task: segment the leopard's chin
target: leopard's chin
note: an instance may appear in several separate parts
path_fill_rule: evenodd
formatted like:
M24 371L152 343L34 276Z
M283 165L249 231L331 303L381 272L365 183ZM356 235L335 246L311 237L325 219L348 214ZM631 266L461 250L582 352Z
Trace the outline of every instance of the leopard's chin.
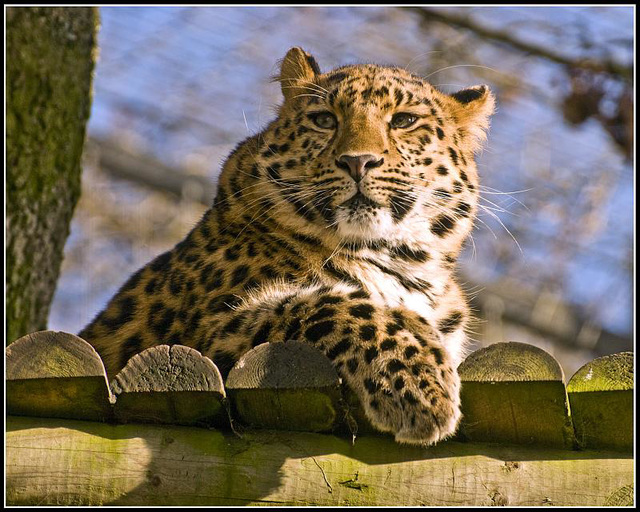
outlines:
M391 217L388 211L380 205L371 200L362 194L359 193L354 196L337 207L335 213L335 220L334 225L337 232L342 238L352 241L355 240L369 240L383 238L389 235L389 231L392 227L392 222Z

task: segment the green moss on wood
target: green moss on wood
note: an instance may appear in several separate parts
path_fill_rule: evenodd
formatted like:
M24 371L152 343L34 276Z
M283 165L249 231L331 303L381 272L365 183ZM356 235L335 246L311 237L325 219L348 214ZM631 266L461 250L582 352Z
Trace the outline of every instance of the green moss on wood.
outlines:
M118 421L125 422L137 421L185 425L219 425L228 420L223 404L225 393L221 375L217 367L210 359L194 349L179 345L162 345L150 348L131 358L125 367L118 373L111 386L116 396L115 416Z
M447 442L428 448L403 446L386 437L361 436L353 446L350 438L302 432L244 431L241 438L228 433L184 427L145 425L109 425L87 422L8 417L6 440L7 503L13 505L41 504L76 505L257 505L280 504L300 505L419 506L477 506L501 504L519 506L559 505L600 506L622 487L633 481L634 465L632 456L605 452L569 451L550 448Z
M6 382L7 404L7 410L8 414L51 418L67 418L97 421L108 421L113 418L105 377L96 376L86 377L67 377L20 380L10 380Z
M22 337L6 348L7 408L8 414L85 419L104 421L111 419L111 396L106 378L105 369L99 356L93 347L79 337L64 332L40 331Z
M247 352L236 364L229 374L226 383L227 390L235 411L242 422L256 427L308 431L323 431L331 429L337 420L340 407L340 379L330 360L318 349L308 344L295 341L289 341L285 343L264 343Z
M608 496L604 503L604 506L629 507L634 505L634 484L630 484L622 487L613 492L610 496Z
M222 396L218 393L207 391L172 391L170 392L145 392L123 393L118 396L114 408L115 419L121 423L141 422L183 425L194 425L205 426L216 425L221 426L227 417L222 405ZM228 429L228 424L223 426Z
M244 423L261 428L287 430L309 431L313 432L331 430L338 416L336 405L339 401L339 394L335 388L318 388L316 389L278 389L230 390L229 395L235 410Z
M609 449L633 452L633 412L634 406L633 391L605 391L603 392L577 393L570 393L569 397L577 442L582 448L599 449Z
M8 380L31 379L50 379L66 377L84 377L91 376L102 377L106 385L106 378L105 369L101 359L94 347L84 340L72 334L53 331L39 331L24 336L14 342L6 350L6 376Z
M525 382L548 381L563 381L564 377L562 369L557 361L549 354L543 350L530 344L515 342L496 343L471 353L459 366L458 371L462 380L468 382L508 382L521 381Z
M531 444L571 448L574 442L562 369L556 360L543 350L528 344L512 342L494 344L472 353L458 368L462 383L461 394L462 423L458 433L460 438L484 442Z
M54 292L73 211L80 193L81 158L91 103L91 84L96 55L97 8L8 7L6 11L6 171L7 218L6 223L6 299L7 341L11 342L24 334L45 328L50 303Z
M598 358L581 367L573 376L567 386L567 391L571 393L588 392L595 391L599 392L604 391L629 390L633 390L634 367L633 356L633 352L623 352Z
M578 370L567 386L577 441L582 448L611 449L631 452L633 448L633 352L625 352L598 358L588 363Z
M461 393L462 412L463 416L460 431L461 438L481 442L490 442L563 447L568 449L573 446L573 431L568 412L565 389L561 382L525 382L491 383L463 382Z

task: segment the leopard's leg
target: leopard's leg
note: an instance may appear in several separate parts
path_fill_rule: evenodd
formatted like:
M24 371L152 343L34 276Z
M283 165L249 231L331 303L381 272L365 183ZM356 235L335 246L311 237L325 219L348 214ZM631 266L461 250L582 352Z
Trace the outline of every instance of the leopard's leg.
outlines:
M219 318L205 347L199 347L217 363L224 375L243 353L260 343L299 340L312 344L322 350L333 363L342 378L358 397L369 420L379 430L394 433L396 441L414 444L432 444L452 434L460 417L459 404L459 378L439 333L415 312L402 308L389 309L375 304L363 292L347 293L323 287L281 292L278 296L256 297L225 315L223 323Z

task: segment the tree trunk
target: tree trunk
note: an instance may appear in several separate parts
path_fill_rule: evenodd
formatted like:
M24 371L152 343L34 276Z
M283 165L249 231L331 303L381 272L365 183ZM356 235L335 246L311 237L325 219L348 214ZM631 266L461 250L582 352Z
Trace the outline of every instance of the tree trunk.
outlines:
M6 12L7 117L6 232L6 333L8 343L27 333L46 328L46 322L63 256L63 250L74 208L80 193L81 161L86 125L90 113L92 76L96 55L96 38L98 23L97 8L53 8L9 7Z

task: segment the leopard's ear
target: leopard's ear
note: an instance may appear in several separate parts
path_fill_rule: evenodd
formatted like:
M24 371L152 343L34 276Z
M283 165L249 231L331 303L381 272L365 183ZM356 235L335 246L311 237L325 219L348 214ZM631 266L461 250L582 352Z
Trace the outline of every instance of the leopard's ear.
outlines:
M297 96L301 94L309 93L310 83L314 81L315 77L321 73L319 66L313 56L297 46L289 50L282 62L280 75L278 79L281 83L282 92L287 103Z
M453 105L454 115L460 127L472 136L472 147L474 151L480 148L486 137L486 132L489 126L489 120L495 109L495 97L487 85L477 85L462 90L452 94L449 96L454 100Z

